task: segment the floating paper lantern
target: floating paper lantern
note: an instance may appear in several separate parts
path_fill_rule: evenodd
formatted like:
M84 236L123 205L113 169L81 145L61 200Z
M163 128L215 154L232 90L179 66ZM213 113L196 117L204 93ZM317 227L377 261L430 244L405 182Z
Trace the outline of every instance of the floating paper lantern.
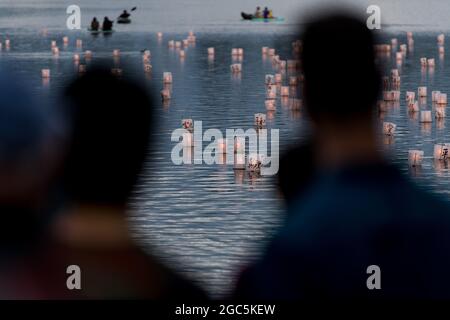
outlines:
M437 102L438 100L438 96L440 95L440 91L432 91L432 102Z
M268 53L268 49L270 48L267 47L262 47L262 54L265 55Z
M442 105L446 105L447 103L447 94L443 93L439 93L439 95L437 97L437 104Z
M396 124L395 124L391 122L383 122L383 133L390 136L394 135L396 128Z
M403 53L401 52L397 52L396 54L396 58L397 62L400 61L402 61L403 57Z
M181 48L181 41L175 41L175 48Z
M236 48L232 48L231 53L232 56L237 56L238 54L238 49Z
M213 56L211 55L215 55L215 48L211 47L207 49L208 55Z
M245 152L245 137L235 137L234 140L234 153L237 154L244 154Z
M73 59L76 63L77 62L81 59L80 58L79 54L74 54Z
M187 40L191 43L195 43L196 39L196 36L194 35L189 35Z
M147 63L145 64L144 65L144 72L148 73L152 71L152 65L148 63Z
M434 159L442 161L447 161L449 157L449 155L450 143L443 143L441 144L435 144L434 147Z
M270 85L270 87L269 85L267 89L267 93L266 95L267 99L276 99L277 91L277 87L272 85Z
M282 86L281 89L280 95L284 97L288 97L289 95L289 87L287 86Z
M415 99L415 92L407 91L406 94L406 101L412 101L410 100L414 101Z
M397 69L392 69L391 72L391 77L394 77L399 76L399 70Z
M69 38L66 36L64 36L63 39L63 44L67 45L69 42Z
M10 41L11 40L7 39L5 41L5 47L8 48L10 47Z
M419 87L418 90L418 96L421 97L426 97L427 95L427 87L423 86L421 87Z
M398 40L396 38L392 38L394 39L391 39L391 45L392 47L396 47L398 44Z
M50 77L50 70L48 69L42 69L41 72L42 78L47 79L51 78Z
M168 40L168 46L169 48L173 48L175 45L175 44L174 40L170 40L169 42Z
M261 158L258 154L250 154L248 158L247 169L251 172L260 172L262 163Z
M429 67L434 67L435 65L435 59L433 58L429 59L428 58L427 63Z
M266 124L266 115L263 113L256 113L254 116L255 127L256 126L258 128L263 128Z
M77 48L82 47L82 40L81 39L77 39L76 42L76 47L79 47Z
M383 93L383 97L385 101L399 101L400 99L400 91L394 90L390 90L392 91L384 91Z
M194 128L193 121L192 119L182 119L181 123L182 127L183 128L191 132L192 132Z
M445 52L445 48L442 46L441 45L438 49L438 53L440 54L444 54Z
M190 132L184 132L182 136L183 140L183 147L190 147L194 146L194 141L193 134Z
M55 40L52 40L51 43L51 47L53 48L57 46L57 44Z
M276 106L275 101L274 99L267 99L265 102L265 104L266 110L270 111L274 111L276 110Z
M180 58L184 58L185 56L185 51L184 50L180 50L179 53Z
M409 150L408 153L408 160L409 166L414 167L423 165L422 164L423 159L424 155L424 152L421 150Z
M275 82L276 84L280 84L282 81L282 74L277 73L276 75L275 73Z
M243 56L244 52L243 48L239 48L237 49L237 53L239 56Z
M420 122L423 123L431 123L432 121L432 117L431 112L430 110L420 111Z
M270 85L275 84L275 77L273 75L267 74L265 77L265 83L266 85Z
M113 52L113 56L115 57L119 57L120 55L120 50L118 49L114 49Z
M172 82L172 73L170 72L164 72L163 75L163 83L166 84L171 84Z
M407 50L407 46L406 44L402 44L401 46L400 44L400 52L402 53L402 57L406 54Z
M413 33L411 32L407 32L407 39L409 40L413 38Z
M86 50L85 53L85 58L87 59L91 59L92 57L92 51L88 50Z
M426 57L422 57L421 59L420 57L420 62L422 67L426 67L427 65L428 60L427 59Z
M171 94L169 89L163 89L161 92L161 97L163 101L168 100L172 99L171 98Z
M440 119L442 119L446 117L446 111L445 106L438 106L437 108L436 106L435 113L435 118Z
M123 74L123 70L119 68L112 68L111 71L112 74L116 76L121 76Z
M269 48L268 51L269 56L274 56L275 54L275 49L271 48Z
M188 39L184 39L183 41L182 39L182 43L185 48L189 46L189 42Z
M230 67L232 73L241 73L242 69L242 65L239 63L235 63L237 64L232 64Z
M158 32L157 35L158 38L162 38L163 37L163 33L162 32Z
M408 104L408 110L411 112L418 112L419 110L419 105L417 101L411 100L410 100Z
M439 45L443 45L445 41L445 35L443 34L441 34L437 36L437 41Z
M59 48L57 47L53 47L52 50L52 54L55 55L59 55Z

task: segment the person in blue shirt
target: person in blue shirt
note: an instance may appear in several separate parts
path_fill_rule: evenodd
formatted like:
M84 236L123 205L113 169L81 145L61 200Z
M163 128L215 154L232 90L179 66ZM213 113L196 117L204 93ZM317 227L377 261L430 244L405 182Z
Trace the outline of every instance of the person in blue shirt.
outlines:
M234 297L238 299L269 300L328 299L449 299L450 294L450 208L447 201L420 188L401 171L384 158L379 148L373 109L380 91L380 76L375 61L373 33L367 28L364 20L344 12L317 17L307 26L301 38L303 42L302 58L304 79L304 101L314 129L313 136L314 179L289 204L285 224L269 245L260 261L245 269L239 277ZM351 83L352 99L342 99L342 93L347 91Z

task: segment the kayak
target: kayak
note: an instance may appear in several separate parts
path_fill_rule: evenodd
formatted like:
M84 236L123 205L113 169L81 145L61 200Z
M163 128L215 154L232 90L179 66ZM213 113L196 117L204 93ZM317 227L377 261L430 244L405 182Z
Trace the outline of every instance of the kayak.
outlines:
M241 12L241 16L243 20L246 20L258 22L280 22L284 21L284 18L280 17L266 18L255 18L252 14L248 14L243 12Z
M131 19L129 18L118 18L117 21L117 23L122 24L127 24L131 23Z

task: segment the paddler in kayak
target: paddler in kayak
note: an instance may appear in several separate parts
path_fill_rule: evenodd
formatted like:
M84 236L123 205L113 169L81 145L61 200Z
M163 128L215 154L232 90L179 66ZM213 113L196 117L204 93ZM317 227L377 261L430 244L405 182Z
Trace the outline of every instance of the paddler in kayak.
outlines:
M119 17L119 18L123 19L127 19L131 16L130 15L127 11L128 10L124 10L123 12Z
M90 30L93 31L98 31L100 26L100 25L96 17L94 17L91 23Z
M268 7L265 7L263 13L263 15L264 19L268 19L269 15L269 11Z
M103 22L102 29L104 31L112 31L113 23L114 22L108 19L110 18L106 17L105 17Z
M254 18L262 18L262 14L259 5L256 9L255 13L253 17Z

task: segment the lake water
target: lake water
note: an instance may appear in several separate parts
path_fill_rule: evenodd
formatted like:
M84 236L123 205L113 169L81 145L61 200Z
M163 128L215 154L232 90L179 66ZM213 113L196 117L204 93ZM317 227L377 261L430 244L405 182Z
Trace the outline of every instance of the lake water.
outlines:
M95 37L84 31L69 31L65 29L65 9L72 1L0 1L0 40L11 39L11 48L0 52L0 61L30 80L37 99L55 101L60 90L76 73L72 54L91 50L94 54L91 63L102 61L118 67L124 66L124 72L139 76L157 96L162 87L162 72L169 71L173 73L172 98L169 104L158 103L155 107L161 119L156 138L156 150L151 161L147 163L131 202L135 210L129 219L136 240L181 272L199 283L216 297L226 294L241 267L258 256L261 250L280 225L283 218L283 204L272 177L253 176L225 165L173 165L170 156L174 143L170 139L171 132L179 126L183 118L202 120L204 129L253 128L253 114L265 111L264 75L275 73L271 61L261 55L261 46L275 47L283 60L291 57L290 34L294 31L295 11L304 9L313 1L306 1L303 7L292 1L272 2L270 6L276 8L275 14L286 18L286 22L278 24L251 23L239 20L239 11L252 11L258 1L248 1L243 8L238 1L208 2L198 0L182 1L137 1L130 6L138 6L131 25L118 27L111 37ZM421 110L432 110L431 90L439 90L449 93L450 80L444 66L449 63L448 54L439 59L435 36L448 26L436 22L444 19L432 19L424 13L447 12L449 5L431 1L435 6L420 7L422 2L414 1L403 2L405 7L380 1L382 9L386 9L387 39L396 36L401 44L406 42L405 30L416 30L414 52L410 52L400 69L402 97L398 106L392 106L382 120L397 123L397 134L390 139L380 136L395 162L408 172L407 155L408 149L423 149L426 156L422 169L412 172L418 182L449 197L449 170L432 161L433 143L450 142L448 118L426 125L419 123L418 116L407 113L404 90L416 91L419 85L428 86L428 98ZM267 128L280 129L280 150L304 138L308 125L304 112L291 110L278 99L276 111L268 115ZM84 27L93 15L114 17L125 7L116 1L99 0L95 2L80 1ZM196 45L186 49L186 58L181 60L177 51L168 48L167 41L185 39L189 30L195 30L197 37ZM230 65L233 61L230 52L233 47L244 48L243 69L240 79L230 75ZM150 75L143 72L141 53L143 49L151 49L153 70ZM422 56L437 59L434 70L421 70L419 60ZM50 52L50 40L57 40L61 52L57 59ZM42 81L40 71L44 68L52 70L49 84ZM112 58L112 49L121 49L121 58L115 62ZM215 47L216 54L213 60L208 59L207 47ZM65 34L70 37L69 46L63 46L62 38ZM83 39L83 48L76 48L75 39ZM385 61L395 67L394 54ZM156 31L164 32L163 40L158 41ZM422 9L423 15L412 14ZM440 4L442 10L435 9Z

